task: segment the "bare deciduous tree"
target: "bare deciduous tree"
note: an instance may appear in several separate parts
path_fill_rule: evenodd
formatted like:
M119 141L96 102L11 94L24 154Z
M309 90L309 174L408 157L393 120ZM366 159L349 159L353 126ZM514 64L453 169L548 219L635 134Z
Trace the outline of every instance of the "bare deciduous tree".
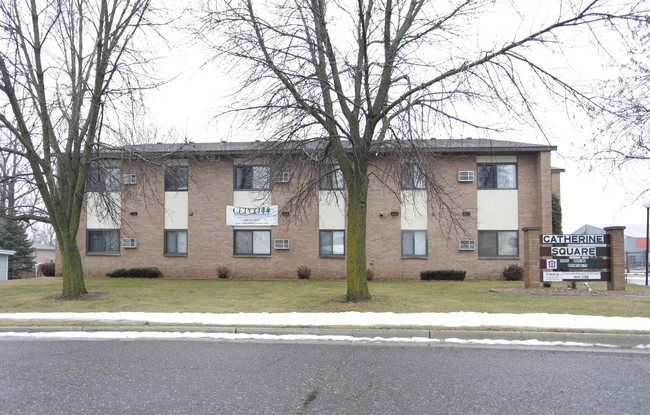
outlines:
M630 26L633 28L627 36L629 61L618 67L617 78L598 85L599 90L607 92L588 107L593 122L599 127L595 136L584 146L582 158L590 163L591 168L604 165L616 174L623 170L625 178L619 177L633 193L633 197L637 200L650 193L650 184L648 177L650 154L650 94L648 86L650 82L650 33L647 20Z
M435 183L422 142L422 138L450 136L455 138L464 131L498 131L508 126L504 119L543 128L534 111L536 91L543 91L555 99L580 101L589 99L553 70L555 62L548 58L551 51L563 52L558 36L564 31L573 31L575 36L597 37L603 28L621 21L647 19L647 10L641 10L641 3L615 4L604 0L539 2L468 0L431 1L423 0L359 0L355 1L315 0L276 1L226 0L222 2L207 2L200 34L213 47L220 62L227 62L235 74L241 74L242 87L234 97L234 112L248 122L256 122L271 142L290 142L289 147L301 147L304 154L312 154L319 163L336 164L342 173L347 191L347 296L350 301L370 299L366 278L366 204L372 155L384 152L390 153L405 161L398 164L417 164L430 189ZM306 186L316 186L320 178L303 181ZM381 176L394 183L396 171ZM511 11L500 18L495 10ZM441 196L437 191L431 191L430 197Z
M108 110L120 108L125 99L135 98L144 74L137 71L145 61L133 44L135 37L148 22L146 17L151 7L150 0L66 0L42 2L35 0L7 0L0 4L0 124L19 143L17 147L1 147L1 151L26 159L35 184L41 196L48 216L35 213L20 218L49 222L55 230L61 254L63 278L63 296L74 298L86 293L81 258L76 241L88 172L93 156L101 144L100 135L108 121L117 122L120 114Z
M14 218L28 218L34 215L39 215L43 214L39 195L31 175L27 161L16 154L11 152L0 152L0 220L7 217ZM19 142L13 137L2 133L5 131L0 128L0 147L5 148L10 148L18 150L21 146Z

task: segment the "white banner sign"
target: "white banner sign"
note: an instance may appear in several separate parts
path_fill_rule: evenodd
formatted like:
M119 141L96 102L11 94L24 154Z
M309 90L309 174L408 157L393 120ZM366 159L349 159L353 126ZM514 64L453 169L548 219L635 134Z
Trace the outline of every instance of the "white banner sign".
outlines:
M264 206L256 208L245 207L227 206L226 217L226 226L278 226L278 205L273 206Z
M543 282L560 282L565 279L570 280L601 280L601 272L548 272L544 271L543 274Z

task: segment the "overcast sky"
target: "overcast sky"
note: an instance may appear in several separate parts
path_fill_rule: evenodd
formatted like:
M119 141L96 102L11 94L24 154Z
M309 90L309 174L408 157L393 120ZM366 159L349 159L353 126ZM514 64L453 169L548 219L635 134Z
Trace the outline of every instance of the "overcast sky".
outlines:
M628 227L627 234L635 236L645 236L646 211L639 200L633 201L650 181L650 165L641 165L644 171L635 170L634 174L612 174L611 169L601 168L589 172L587 165L576 160L582 153L581 146L592 134L590 121L580 117L568 116L563 108L557 111L549 110L542 121L552 131L551 144L557 146L558 150L552 157L552 166L566 169L562 176L561 190L563 214L563 231L570 234L586 223L598 226L623 225ZM225 120L215 121L214 116L227 106L233 86L232 81L213 64L203 65L210 54L195 39L183 40L179 37L175 47L171 47L163 53L167 56L159 61L160 75L175 79L152 94L150 101L152 121L163 130L170 128L190 141L200 142L233 141L246 141L260 138L244 126L234 125ZM582 56L579 49L573 52L579 57L578 61L586 61L590 64L570 68L583 79L592 79L609 70L587 49ZM525 142L545 143L545 139L532 131L528 136L517 133L505 135L503 139Z

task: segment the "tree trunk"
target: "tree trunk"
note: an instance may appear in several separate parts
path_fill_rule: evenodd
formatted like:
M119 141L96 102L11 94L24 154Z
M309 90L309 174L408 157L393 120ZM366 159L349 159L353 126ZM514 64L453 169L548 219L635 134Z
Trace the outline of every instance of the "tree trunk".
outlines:
M348 186L348 199L347 214L348 218L347 249L347 297L348 301L365 301L371 298L368 287L366 271L366 243L367 183L362 180L357 180L350 186Z
M84 281L83 274L83 270L81 256L78 247L74 238L65 237L60 247L62 264L63 284L63 289L62 296L65 298L78 298L87 292Z

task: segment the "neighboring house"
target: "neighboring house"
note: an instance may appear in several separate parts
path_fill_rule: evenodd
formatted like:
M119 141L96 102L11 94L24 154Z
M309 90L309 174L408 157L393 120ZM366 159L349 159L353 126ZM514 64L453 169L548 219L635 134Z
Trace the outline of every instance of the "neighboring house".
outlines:
M55 261L55 253L56 247L34 242L32 245L33 252L32 255L36 264Z
M315 279L342 279L346 272L346 248L345 187L340 172L326 173L300 221L294 211L283 209L293 182L300 180L289 172L271 171L271 159L251 162L249 156L260 143L190 143L181 150L166 144L136 146L140 150L159 156L173 154L165 168L145 164L124 155L116 156L108 169L90 169L86 196L87 207L83 212L77 239L86 276L101 276L115 268L154 266L170 277L215 278L218 266L226 266L239 278L272 279L295 279L297 266L309 266ZM390 177L395 183L391 190L371 177L367 205L367 266L374 271L375 279L408 280L418 279L420 271L428 269L458 269L467 271L467 280L501 279L501 269L510 264L523 264L523 227L540 227L543 233L552 233L551 190L559 191L559 169L552 173L550 155L555 146L477 139L461 140L431 140L424 143L426 152L435 158L436 178L445 186L442 190L453 197L454 218L464 229L459 233L453 232L447 217L440 214L439 205L428 203L427 192L416 173L407 169ZM372 173L379 175L394 156L390 153L380 153L371 159ZM107 215L105 200L122 209L121 218ZM109 192L101 198L100 188Z
M9 268L8 263L8 259L10 255L14 255L15 251L4 250L0 250L0 281L3 280L8 280L8 270Z

